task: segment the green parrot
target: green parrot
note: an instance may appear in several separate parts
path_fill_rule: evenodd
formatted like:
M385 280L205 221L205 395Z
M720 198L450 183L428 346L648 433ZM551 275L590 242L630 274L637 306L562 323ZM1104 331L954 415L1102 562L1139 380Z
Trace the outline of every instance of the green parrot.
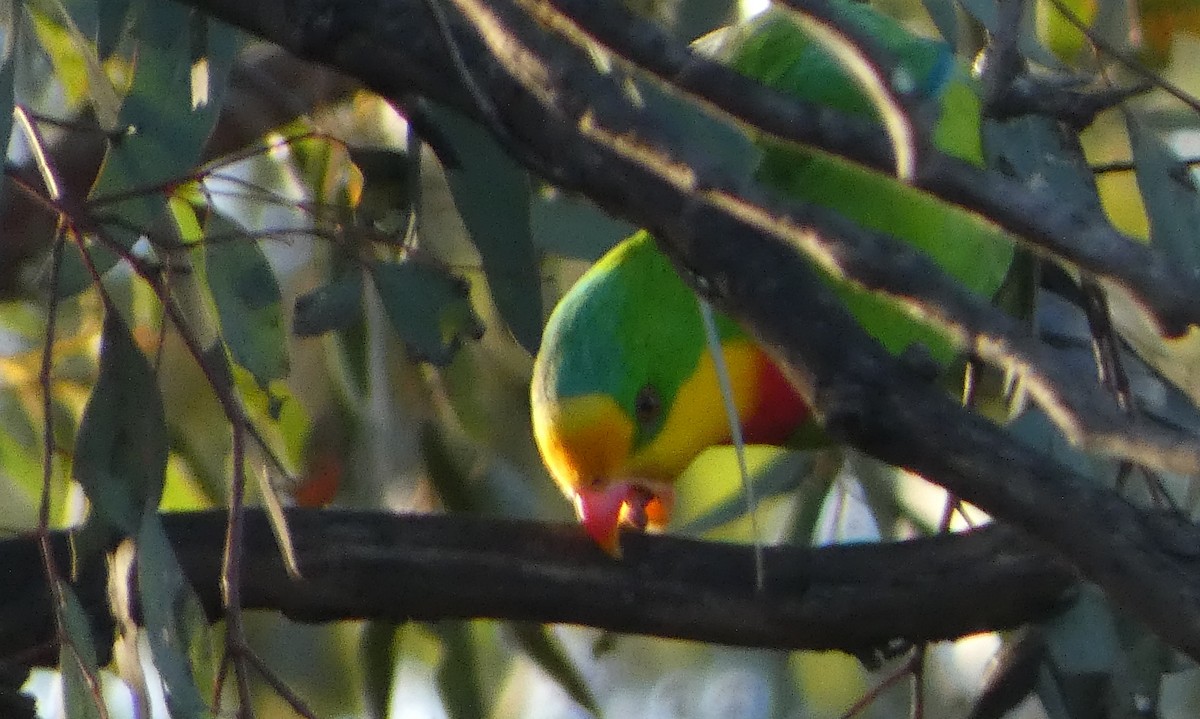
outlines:
M728 419L695 297L644 230L621 242L590 269L562 299L551 314L534 367L531 391L532 420L536 444L553 478L574 505L586 532L602 547L616 556L620 525L660 529L669 519L674 481L703 449L729 441ZM891 178L824 154L760 137L761 156L755 176L764 185L801 200L827 206L868 227L887 232L923 250L963 284L988 297L998 289L1012 260L1012 246L999 229ZM722 61L772 87L852 113L871 114L874 108L834 60L782 13L771 12L724 38L716 53ZM980 164L980 103L969 78L942 44L913 36L896 22L864 5L845 4L845 19L868 31L897 56L940 111L935 138L941 150ZM729 318L717 316L717 325L737 411L747 443L779 444L787 441L812 414L768 355ZM936 360L948 363L955 351L944 338L885 299L827 277L861 324L891 351L899 353L917 342Z

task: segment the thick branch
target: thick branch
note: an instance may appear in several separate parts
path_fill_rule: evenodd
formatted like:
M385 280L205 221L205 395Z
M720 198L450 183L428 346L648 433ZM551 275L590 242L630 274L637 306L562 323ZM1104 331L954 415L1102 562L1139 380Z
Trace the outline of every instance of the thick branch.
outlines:
M453 516L431 516L302 509L288 515L304 580L289 580L264 514L247 514L242 592L245 608L276 610L303 622L369 618L396 621L478 617L582 624L617 631L746 646L865 651L899 638L915 641L947 639L1042 619L1064 605L1074 581L1073 573L1015 530L996 526L964 534L890 544L767 549L766 590L755 591L754 562L747 547L629 533L623 540L625 559L618 562L599 551L576 527ZM0 656L10 657L42 642L50 649L53 636L44 582L32 537L0 541L0 571L8 579L0 589ZM220 615L220 570L226 516L213 511L164 515L165 527L185 572L212 618ZM79 590L95 616L104 612L104 572L87 570ZM67 558L66 536L59 534L55 544Z

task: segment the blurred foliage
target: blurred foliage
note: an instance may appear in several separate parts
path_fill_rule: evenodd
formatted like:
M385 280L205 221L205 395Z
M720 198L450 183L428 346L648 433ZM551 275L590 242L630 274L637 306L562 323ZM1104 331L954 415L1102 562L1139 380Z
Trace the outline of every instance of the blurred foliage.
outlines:
M50 1L9 4L1 17L7 49L0 67L0 137L17 134L8 159L43 180L21 188L57 204L55 160L103 134L106 154L86 197L66 197L87 216L66 215L59 234L47 237L26 293L0 304L0 507L10 532L30 530L44 506L50 525L124 534L137 546L149 679L122 670L130 695L100 666L85 614L67 584L60 581L61 684L39 672L30 683L48 714L58 705L73 717L100 716L96 687L103 683L112 716L130 716L140 680L160 716L214 716L208 701L223 626L205 627L155 513L224 505L234 462L230 401L254 428L245 456L254 503L469 512L564 520L572 511L547 478L530 439L527 378L547 310L587 265L634 228L528 175L481 128L441 107L409 107L436 134L418 139L391 106L366 93L316 108L229 156L202 161L247 38L169 2ZM836 717L900 666L896 660L873 672L846 655L735 650L565 628L489 622L301 627L268 615L250 618L250 642L274 671L322 715L475 716ZM937 530L947 498L929 483L839 448L803 451L753 447L751 461L765 539L808 543L889 539ZM1087 157L1097 165L1129 162L1096 175L1102 203L1115 224L1195 267L1200 209L1190 158L1200 150L1197 116L1161 92L1150 92L1103 116L1082 135ZM1115 715L1138 697L1177 717L1196 713L1200 699L1178 687L1185 667L1098 596L1047 628L1050 663L1018 716L1088 717L1101 686ZM1136 74L1094 46L1066 11L1105 42L1194 93L1200 92L1200 3L1194 0L1038 0L1021 45L1042 71L1100 72L1117 84ZM751 527L728 449L703 454L680 482L675 531L715 540L749 541ZM1154 367L1200 401L1200 337L1165 344L1117 299L1113 302L1122 330L1150 365L1137 379L1164 398L1149 409L1182 423L1197 422L1194 409L1156 378ZM926 716L965 716L1002 637L990 636L935 648L926 657ZM889 0L877 4L917 33L945 39L965 68L996 18L993 0ZM745 133L648 84L640 88L652 113L732 171L748 177L759 157ZM628 0L689 42L747 12L732 0ZM1114 468L1077 454L1031 411L1014 423L1012 431L1099 481L1110 482ZM1087 333L1039 304L1038 320L1092 372ZM993 155L1031 150L1035 130L1025 125L991 129ZM907 710L910 692L901 681L882 693L861 716L895 716ZM264 683L255 692L264 716L288 710L280 696ZM51 380L43 406L42 362L48 355ZM1167 478L1168 489L1182 495L1183 478ZM42 151L51 159L39 170L31 158Z

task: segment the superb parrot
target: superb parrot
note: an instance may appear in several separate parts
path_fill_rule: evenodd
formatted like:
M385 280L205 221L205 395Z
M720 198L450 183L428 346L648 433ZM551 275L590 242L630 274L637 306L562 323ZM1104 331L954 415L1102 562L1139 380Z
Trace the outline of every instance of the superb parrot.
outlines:
M670 514L673 482L703 449L729 441L729 425L695 297L644 230L617 245L581 278L551 313L535 363L531 393L532 419L536 443L551 474L572 502L587 533L611 554L619 553L618 530L622 522L642 529L664 526ZM895 180L832 157L763 138L756 176L763 184L803 200L822 204L919 247L966 285L988 297L998 288L1011 261L1011 245L998 229ZM726 37L715 53L723 61L766 84L852 113L871 113L873 108L830 56L781 13L770 13ZM944 151L981 163L979 102L967 76L942 44L913 36L892 20L864 5L845 5L845 19L872 33L898 58L941 110L935 138ZM718 315L717 324L738 413L747 443L783 443L811 414L770 358L732 320ZM953 357L953 348L937 333L913 320L889 301L828 278L864 327L894 353L920 342L942 363Z

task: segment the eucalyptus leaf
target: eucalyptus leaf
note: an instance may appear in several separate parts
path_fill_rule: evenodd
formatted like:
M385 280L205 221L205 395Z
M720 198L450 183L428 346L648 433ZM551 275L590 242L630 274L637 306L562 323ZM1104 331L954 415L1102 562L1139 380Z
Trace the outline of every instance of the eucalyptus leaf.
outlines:
M76 241L67 241L63 253L62 260L54 287L55 297L61 299L72 297L90 288L96 282L89 268L89 263L100 276L116 265L118 258L112 251L98 243L85 241L82 247ZM49 272L51 265L47 263L44 284L48 285L50 281ZM84 252L87 252L87 260L84 259Z
M59 649L59 668L62 673L63 703L65 715L71 719L101 719L106 715L99 683L99 672L97 656L89 621L77 596L68 584L54 577L63 598L61 610L62 625L68 640Z
M471 308L466 283L428 261L407 257L398 262L375 262L370 267L372 278L389 319L403 342L420 358L437 365L447 364L463 340L480 338L483 329Z
M606 214L585 198L567 194L556 190L544 189L536 194L532 201L531 220L534 242L539 249L572 258L591 262L597 260L620 241L637 230L635 226Z
M363 177L363 186L357 208L358 217L367 224L397 224L392 218L402 218L406 221L411 211L413 199L412 181L414 172L407 153L389 148L364 148L354 147L349 150L350 158Z
M125 133L111 144L89 199L104 218L120 218L120 222L104 222L109 237L129 247L162 218L170 215L163 206L162 189L189 177L200 160L206 140L216 121L227 87L230 70L240 43L234 29L196 17L196 13L174 2L143 3L132 30L136 41L136 61L132 82L116 122ZM197 32L197 22L207 23L205 32Z
M937 29L943 40L953 46L957 45L958 35L957 3L952 0L922 0L922 4Z
M266 388L272 380L281 379L288 373L287 335L283 317L281 292L273 271L259 244L218 215L212 215L206 228L205 262L208 284L215 303L223 337L235 362L248 370L262 388Z
M102 59L108 57L116 48L118 43L133 20L130 16L131 0L95 0L98 13L96 35L97 54Z
M193 661L197 659L205 665L201 669L211 668L213 654L205 613L197 596L186 580L157 513L148 512L143 518L137 538L138 553L137 580L142 617L157 673L163 683L166 702L173 719L207 719L214 716L197 685Z
M673 13L675 20L673 29L676 36L685 41L689 42L737 19L739 2L735 0L679 0Z
M79 427L74 453L73 475L83 488L97 513L105 520L130 536L138 531L143 513L155 511L162 494L167 461L167 432L161 396L152 368L136 344L118 312L110 308L106 313L99 362L99 376L86 405Z
M364 677L364 700L368 719L384 719L388 717L399 655L398 646L401 635L397 624L383 621L371 621L366 623L359 640L359 658Z
M362 274L356 269L351 269L321 286L297 298L293 315L293 333L301 337L313 337L330 331L347 329L360 319L362 312Z
M562 643L552 630L544 625L528 622L511 622L508 626L521 649L578 704L589 711L595 716L600 716L599 703L579 669L567 653Z
M1129 136L1137 181L1149 223L1151 243L1174 263L1192 274L1200 274L1200 200L1195 179L1188 168L1160 137L1131 115L1127 115L1126 123Z
M430 103L426 115L436 123L458 160L458 164L445 170L455 205L474 244L480 253L489 288L500 314L518 342L529 352L535 353L540 342L542 313L538 260L533 241L530 213L531 191L528 173L501 149L495 140L483 128L452 111Z
M441 621L432 625L442 645L441 659L436 670L436 682L446 713L450 719L471 719L488 716L483 691L479 655L478 638L474 636L469 623L464 621Z

